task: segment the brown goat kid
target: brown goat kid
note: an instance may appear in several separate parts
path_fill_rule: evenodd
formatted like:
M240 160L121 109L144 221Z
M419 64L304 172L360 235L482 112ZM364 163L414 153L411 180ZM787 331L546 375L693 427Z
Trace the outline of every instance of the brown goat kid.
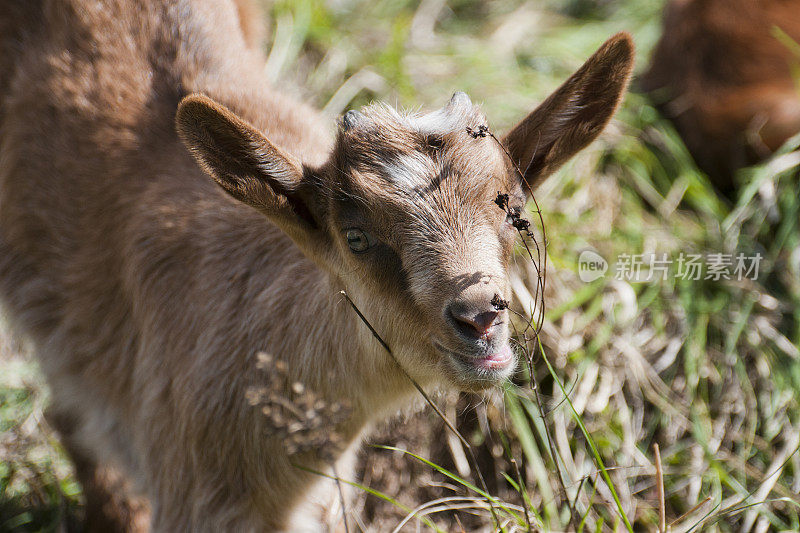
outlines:
M320 479L291 463L326 470L315 450L291 457L259 411L248 404L246 391L261 382L255 355L262 351L285 363L289 383L299 381L329 402L348 401L352 414L335 429L348 446L338 471L346 477L359 437L372 422L400 407L414 388L338 294L344 288L392 348L403 368L424 386L448 385L474 391L506 380L516 366L509 344L507 312L490 304L496 294L509 299L508 268L516 233L493 201L499 191L509 193L514 207L526 203L523 185L503 150L492 138L474 138L465 132L487 121L461 92L443 109L424 115L404 115L379 104L344 116L334 139L322 115L275 89L263 78L263 58L245 39L240 20L248 5L216 0L12 0L0 6L0 21L13 31L0 36L3 87L0 138L0 295L14 326L30 340L53 390L50 417L74 460L86 497L90 530L255 531L320 527L301 512ZM609 39L569 80L502 140L530 184L537 183L598 135L614 112L631 74L632 43L626 34Z
M661 109L673 122L698 165L722 192L732 192L736 170L764 159L800 130L800 80L796 79L800 60L787 44L777 38L775 30L779 29L796 42L800 42L800 0L672 0L665 10L662 36L654 52L648 72L642 77L642 89L653 93Z

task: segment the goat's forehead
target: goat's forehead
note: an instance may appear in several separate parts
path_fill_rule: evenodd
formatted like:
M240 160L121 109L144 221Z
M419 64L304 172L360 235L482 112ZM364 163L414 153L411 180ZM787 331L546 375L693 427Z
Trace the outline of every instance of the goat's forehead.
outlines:
M434 111L402 111L383 103L372 104L361 109L360 120L350 124L360 125L368 127L370 124L379 126L383 125L407 130L424 135L429 134L447 134L458 131L462 131L467 127L476 127L486 122L486 118L478 106L473 105L467 96L463 93L456 93L447 105Z
M477 107L466 101L456 102L457 96L444 108L428 113L403 113L382 104L369 106L360 113L345 116L340 142L344 165L362 179L358 181L378 181L373 185L403 191L418 191L447 180L449 186L458 185L471 190L478 185L477 180L484 182L499 174L504 168L502 153L492 137L475 137L468 132L475 131L486 124L486 119ZM371 183L361 183L367 187Z

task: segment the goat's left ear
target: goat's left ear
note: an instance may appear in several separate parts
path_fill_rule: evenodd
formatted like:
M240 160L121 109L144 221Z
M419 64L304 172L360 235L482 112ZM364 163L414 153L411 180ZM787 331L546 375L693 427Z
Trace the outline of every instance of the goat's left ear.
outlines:
M514 161L523 173L528 184L533 188L575 154L586 146L601 132L616 110L629 82L633 64L633 44L629 33L619 33L608 40L558 89L504 137L503 142Z
M176 116L176 125L179 136L200 165L216 182L222 189L234 198L259 210L296 240L303 240L304 235L318 227L314 212L315 187L313 177L308 174L299 161L272 144L262 133L222 105L203 95L189 95L180 103Z

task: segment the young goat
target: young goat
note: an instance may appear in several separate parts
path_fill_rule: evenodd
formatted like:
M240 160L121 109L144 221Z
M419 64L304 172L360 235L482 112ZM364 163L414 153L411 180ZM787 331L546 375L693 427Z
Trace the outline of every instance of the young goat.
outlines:
M30 341L53 390L49 416L74 460L86 495L89 530L256 531L302 528L298 510L320 478L293 465L327 470L316 449L291 455L262 412L247 403L248 390L263 382L255 354L263 351L284 365L288 384L267 393L290 396L289 384L299 381L325 401L350 403L350 416L334 428L348 449L338 456L342 475L362 434L372 421L396 409L413 394L412 385L339 294L344 289L389 344L402 367L422 385L478 390L504 381L514 369L506 313L491 304L496 296L509 299L508 269L516 232L493 201L499 192L509 193L514 208L526 204L526 189L505 152L493 138L468 135L487 121L466 95L458 92L443 109L424 115L403 115L379 104L345 115L333 140L321 115L268 85L259 53L247 45L240 24L241 5L220 0L18 0L0 8L3 27L19 29L0 38L4 64L0 146L0 294L15 327ZM631 38L622 33L608 41L566 83L501 140L533 186L598 135L615 110L628 81L632 60Z

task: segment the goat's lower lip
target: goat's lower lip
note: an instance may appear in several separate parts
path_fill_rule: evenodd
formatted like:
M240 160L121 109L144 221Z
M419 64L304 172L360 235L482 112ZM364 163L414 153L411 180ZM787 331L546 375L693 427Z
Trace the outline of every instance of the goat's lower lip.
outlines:
M502 369L507 367L512 362L513 354L509 345L505 345L496 352L482 357L464 358L474 365L489 370Z
M478 368L487 371L497 371L505 369L513 362L513 353L510 346L506 344L497 351L489 354L477 356L467 355L451 350L446 349L437 343L437 346L442 350L455 357L461 362L470 366Z

